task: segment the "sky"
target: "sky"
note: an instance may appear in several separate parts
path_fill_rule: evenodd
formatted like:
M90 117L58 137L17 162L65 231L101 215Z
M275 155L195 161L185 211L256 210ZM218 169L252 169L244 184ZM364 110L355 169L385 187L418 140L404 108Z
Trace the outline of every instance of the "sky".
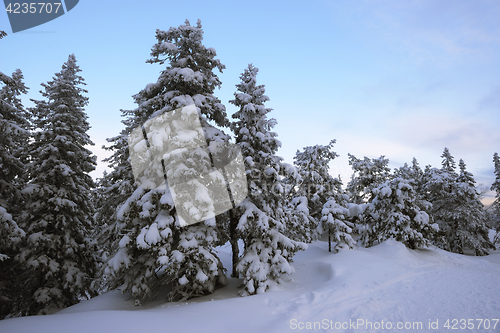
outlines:
M394 169L416 157L422 168L428 164L440 168L444 147L449 148L457 163L462 157L478 183L489 189L494 180L492 155L500 149L500 1L431 0L427 1L369 0L253 1L103 1L81 0L73 10L54 20L22 32L12 33L6 12L0 11L0 28L9 34L0 41L0 70L9 76L17 67L23 71L26 85L31 89L24 100L27 107L34 105L28 99L41 99L40 84L51 80L71 53L75 54L87 86L89 101L86 111L92 128L89 133L96 146L89 148L98 156L99 166L92 176L99 177L107 166L99 160L108 155L100 147L122 130L120 109L134 109L133 95L158 78L162 65L145 63L155 42L155 31L178 27L188 19L193 26L200 18L204 31L204 45L215 49L226 69L219 75L223 86L214 93L226 106L229 116L237 110L228 101L232 99L241 74L250 62L259 68L258 83L266 85L267 106L274 110L268 115L277 120L276 132L283 145L277 153L291 164L297 149L318 144L325 145L333 139L337 140L334 149L339 155L331 164L331 173L347 183L352 172L347 157L348 152L359 158L386 156ZM487 205L494 199L490 191L483 200Z

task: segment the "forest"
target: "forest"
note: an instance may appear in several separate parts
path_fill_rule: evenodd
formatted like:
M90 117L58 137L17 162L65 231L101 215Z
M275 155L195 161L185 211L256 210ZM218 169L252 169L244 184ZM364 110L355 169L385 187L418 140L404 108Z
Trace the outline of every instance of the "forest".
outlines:
M90 175L98 163L90 148L93 144L88 132L91 125L85 112L88 101L84 72L77 64L76 56L72 53L52 79L41 85L43 100L33 100L34 107L24 107L20 97L28 94L20 68L9 75L0 72L0 318L47 314L115 289L130 294L137 306L145 304L167 289L169 301L185 300L212 293L218 287L227 285L228 276L243 279L238 292L241 297L264 293L294 272L293 256L316 240L326 236L332 256L344 248L371 247L391 238L412 250L432 246L457 254L485 256L500 243L500 156L492 151L492 161L496 178L490 189L496 193L495 201L487 207L481 201L483 195L463 159L456 160L448 148L443 147L441 165L420 167L417 158L391 171L386 155L376 158L348 156L353 173L349 181L330 175L330 163L336 159L334 132L331 141L298 149L292 165L277 154L281 144L273 128L277 123L266 104L265 85L257 83L258 68L251 63L242 71L231 102L239 110L228 117L225 105L214 95L221 82L217 74L225 68L214 49L204 46L201 22L192 25L188 22L165 31L158 30L148 63L161 67L161 73L154 84L148 84L133 97L137 107L132 110L122 110L123 130L107 140L110 156L103 161L111 170L95 181ZM130 134L150 119L194 105L208 146L231 143L240 149L245 170L246 188L231 188L248 194L231 209L201 222L184 225L177 214L180 209L195 209L206 213L214 210L213 196L195 196L190 207L179 207L167 183L171 174L202 177L213 164L210 154L194 150L184 151L164 162L163 169L166 181L158 187L142 186L134 174L129 147ZM224 267L215 248L228 243L232 246L232 267ZM200 182L191 184L190 191L210 193L210 188ZM490 230L497 232L493 242L487 237Z

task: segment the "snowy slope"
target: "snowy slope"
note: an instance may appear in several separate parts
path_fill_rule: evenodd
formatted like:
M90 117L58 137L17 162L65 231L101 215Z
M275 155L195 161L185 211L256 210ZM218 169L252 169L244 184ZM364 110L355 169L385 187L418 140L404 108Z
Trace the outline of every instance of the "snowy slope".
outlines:
M296 270L291 281L267 293L243 298L237 296L237 288L241 280L231 279L228 286L217 290L214 294L185 302L165 303L160 300L138 308L123 295L118 292L111 292L61 311L53 315L10 319L0 321L0 333L35 332L39 333L128 332L280 332L303 331L344 332L425 332L429 331L429 321L439 326L431 332L449 332L444 326L447 320L471 319L469 332L500 332L500 322L493 330L494 319L500 319L500 255L499 250L487 257L473 257L454 254L437 249L409 250L400 243L390 240L371 248L365 249L343 250L337 254L327 253L327 243L319 241L311 244L308 250L296 254L294 262ZM220 249L220 256L226 267L230 267L230 248L226 246ZM490 330L477 327L480 322L475 319L489 319ZM409 327L422 323L423 329L414 328L397 330L398 321ZM388 331L388 321L394 329ZM457 328L464 324L458 321Z

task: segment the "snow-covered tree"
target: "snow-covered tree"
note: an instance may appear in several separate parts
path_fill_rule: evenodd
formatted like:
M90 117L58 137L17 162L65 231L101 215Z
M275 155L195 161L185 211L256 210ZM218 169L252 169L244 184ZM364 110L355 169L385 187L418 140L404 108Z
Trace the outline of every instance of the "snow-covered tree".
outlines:
M294 161L296 168L296 172L290 172L288 176L283 179L286 190L287 207L289 218L288 235L295 240L303 241L308 243L317 238L318 227L322 218L322 207L331 196L335 186L335 179L328 173L329 169L329 162L338 156L332 149L335 142L333 139L327 146L319 145L304 147L303 151L297 151Z
M15 291L20 289L14 284L13 275L14 257L18 249L18 245L24 236L24 232L16 222L21 210L23 199L21 194L24 166L22 155L22 150L29 136L27 114L18 96L28 91L23 82L23 76L20 70L16 70L10 77L0 72L0 183L0 319L10 313L12 308L10 305Z
M456 194L462 203L455 208L455 218L458 222L457 238L455 242L451 238L453 252L462 253L465 247L474 250L476 255L487 255L489 249L495 249L489 240L487 224L488 218L484 206L480 200L479 194L475 185L475 181L473 175L466 170L465 162L461 159L459 162L460 173L457 179L456 189Z
M18 263L14 261L14 256L19 247L19 246L25 235L24 231L18 227L17 223L13 219L11 214L7 213L6 209L0 206L0 279L0 319L2 319L9 315L15 315L16 306L12 303L19 299L20 292L19 275L22 271L22 267Z
M93 210L90 198L90 191L94 184L89 174L96 167L95 157L84 146L93 144L86 132L90 129L84 109L89 99L82 94L88 92L80 86L85 84L83 78L78 74L80 70L72 53L52 80L44 84L41 93L47 100L35 101L36 107L31 110L36 116L34 120L37 129L29 146L28 153L30 160L27 169L29 182L23 191L27 201L22 219L22 226L26 233L26 241L19 254L19 258L27 267L26 281L23 281L23 288L27 295L19 309L21 314L30 314L45 313L52 308L62 308L72 305L89 296L89 286L95 270L95 264L88 238Z
M382 156L376 159L371 159L365 156L363 160L358 159L354 155L348 154L350 164L353 170L353 174L350 181L347 185L347 191L349 192L353 202L357 204L361 204L365 202L369 202L374 198L371 197L372 189L378 186L391 178L389 165L389 160Z
M174 205L171 182L152 189L141 185L135 189L117 211L115 222L109 229L117 235L113 245L115 250L106 266L107 281L112 289L122 286L122 292L131 292L138 303L142 300L154 297L162 286L170 285L169 299L185 299L195 296L213 292L216 285L225 283L226 279L221 263L213 248L220 241L215 218L209 218L199 223L187 225L180 219L180 210L203 209L209 205L202 196L194 198L200 202L188 207ZM151 144L159 145L166 144L153 129L155 120L179 114L181 118L164 125L162 135L169 131L173 135L190 129L184 127L193 122L199 123L203 131L183 144L189 145L202 136L205 145L212 149L216 143L225 143L230 139L218 128L211 126L210 122L220 127L228 126L225 108L213 94L221 83L214 70L222 71L225 67L216 57L215 49L203 46L203 32L200 20L194 27L187 20L184 25L164 31L156 30L157 43L152 47L151 58L147 62L160 65L167 64L155 83L149 84L133 97L138 106L135 110L124 112L127 118L124 122L127 127L114 142L115 157L112 161L116 172L112 175L130 177L130 162L117 154L130 148L125 140L137 128L143 127ZM171 181L175 177L188 177L205 175L212 166L211 156L207 148L183 149L180 140L187 137L185 132L183 136L177 135L178 146L169 146L170 155L157 152L161 161L156 166L158 170L147 168L144 173L158 172ZM206 193L208 188L199 182L192 182L194 193ZM189 119L182 119L183 110L189 106L196 112L188 114ZM146 128L146 120L152 127ZM164 162L165 174L161 169Z
M394 170L394 178L402 178L408 181L409 183L415 191L417 196L416 203L420 208L423 211L429 215L432 204L426 200L426 194L424 190L424 171L420 167L416 159L417 158L413 158L411 167L406 163L401 167ZM429 223L433 224L432 218L431 218Z
M0 107L0 206L9 211L13 209L19 212L19 205L22 201L22 197L20 191L20 187L22 183L24 170L23 151L29 136L29 128L30 126L28 113L23 106L19 96L26 93L28 88L24 85L22 72L18 69L10 77L0 72Z
M431 226L429 222L429 215L419 207L417 194L408 180L399 177L387 181L377 187L372 189L372 194L373 200L368 205L363 214L364 225L360 229L360 240L364 245L368 247L388 239L392 238L405 244L408 248L415 249L419 247L429 245L433 233L437 226Z
M286 214L284 206L284 188L279 176L284 167L282 160L276 153L281 144L276 133L271 131L276 123L275 119L268 119L267 114L272 110L263 104L270 99L265 94L265 85L257 85L256 76L259 70L250 64L240 76L241 82L236 87L235 99L230 102L239 108L232 116L235 120L231 125L237 143L241 149L247 171L248 197L238 205L234 213L238 220L237 231L245 245L243 255L237 266L237 271L244 279L244 288L239 292L242 296L265 292L272 284L281 282L283 276L294 272L291 264L293 255L300 249L304 249L307 245L292 240L284 235L286 224Z
M324 205L322 211L322 217L320 227L320 234L327 230L328 232L329 252L331 252L331 241L335 242L334 251L336 253L342 248L348 248L352 249L355 245L355 243L351 236L355 225L348 220L349 215L348 202L349 197L342 189L340 180L334 179L337 180L334 193Z
M409 181L414 189L418 195L423 195L423 191L422 189L424 178L423 180L424 172L420 167L418 162L415 157L412 160L412 165L410 166L406 163L400 168L394 170L394 177L397 178L397 177L405 179Z
M467 247L475 251L475 255L484 255L492 246L488 239L486 229L486 214L475 187L475 182L472 175L466 171L464 162L460 161L460 175L456 171L456 164L447 147L441 156L443 160L441 169L431 168L426 169L425 176L425 191L427 195L427 199L432 205L431 216L435 222L439 224L440 231L435 241L436 245L451 252L460 253Z
M318 224L316 220L311 216L308 204L307 196L296 196L286 201L285 213L287 217L284 234L291 239L302 242L309 243L316 239L318 232L317 233Z
M500 242L500 158L498 153L494 153L493 159L494 165L494 172L496 176L495 181L492 185L490 189L496 192L495 199L492 205L493 214L494 214L497 220L497 226L496 224L497 233L495 237L495 244Z
M334 179L329 173L329 163L339 155L332 150L336 140L332 140L328 145L319 145L304 147L302 151L297 151L294 161L302 180L298 186L297 195L307 197L310 213L316 220L320 220L323 206L331 195L334 187Z

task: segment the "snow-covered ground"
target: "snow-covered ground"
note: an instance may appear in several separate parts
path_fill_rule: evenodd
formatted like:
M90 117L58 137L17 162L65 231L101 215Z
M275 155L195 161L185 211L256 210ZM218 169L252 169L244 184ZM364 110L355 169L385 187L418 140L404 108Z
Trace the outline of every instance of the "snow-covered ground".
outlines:
M0 332L5 333L35 332L39 333L158 332L224 332L243 333L307 331L312 332L449 332L454 327L460 330L465 327L467 332L500 332L500 250L486 257L473 257L449 253L439 249L408 250L403 244L390 240L371 248L360 248L342 251L337 254L327 253L327 242L320 241L310 244L308 250L298 253L294 260L295 273L292 280L269 292L251 297L237 297L237 290L241 280L231 279L226 287L218 289L214 294L184 302L165 303L161 299L137 308L125 295L117 291L108 293L66 309L52 315L9 319L0 321ZM219 248L221 259L226 267L230 267L230 246ZM444 327L448 320L449 328Z

